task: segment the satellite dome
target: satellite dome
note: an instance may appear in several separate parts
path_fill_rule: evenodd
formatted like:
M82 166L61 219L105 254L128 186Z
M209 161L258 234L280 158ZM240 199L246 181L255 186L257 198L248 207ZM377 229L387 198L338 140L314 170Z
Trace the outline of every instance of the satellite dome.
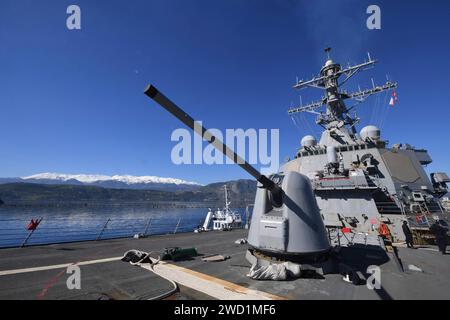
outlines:
M371 125L365 127L360 131L360 135L362 139L362 140L366 141L368 139L372 141L378 141L380 140L381 132L379 128L375 126Z
M333 64L333 61L330 59L328 59L325 64L325 68L326 67Z
M317 144L317 140L311 135L306 135L308 136L304 136L301 140L301 146L304 147L308 147L315 146Z

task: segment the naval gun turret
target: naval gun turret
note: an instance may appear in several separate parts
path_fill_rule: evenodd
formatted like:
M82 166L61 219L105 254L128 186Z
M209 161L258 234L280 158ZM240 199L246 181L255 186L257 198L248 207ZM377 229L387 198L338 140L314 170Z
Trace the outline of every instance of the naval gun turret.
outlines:
M238 155L198 122L165 96L154 86L150 85L145 89L145 94L194 131L257 180L258 185L248 239L249 245L265 255L307 261L315 261L326 256L330 249L330 245L326 230L309 179L304 175L295 171L287 171L282 174L275 174L268 177L262 174Z

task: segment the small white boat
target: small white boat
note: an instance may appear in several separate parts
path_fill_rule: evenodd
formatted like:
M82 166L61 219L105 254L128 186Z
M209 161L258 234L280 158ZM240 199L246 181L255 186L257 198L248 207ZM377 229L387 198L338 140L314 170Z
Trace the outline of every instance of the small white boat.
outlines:
M209 210L206 217L202 227L196 232L202 231L219 230L225 231L230 230L234 228L242 228L242 220L241 216L238 212L231 210L229 206L231 203L228 199L228 193L226 185L224 186L225 194L225 206L222 210L218 209L214 212L210 209Z

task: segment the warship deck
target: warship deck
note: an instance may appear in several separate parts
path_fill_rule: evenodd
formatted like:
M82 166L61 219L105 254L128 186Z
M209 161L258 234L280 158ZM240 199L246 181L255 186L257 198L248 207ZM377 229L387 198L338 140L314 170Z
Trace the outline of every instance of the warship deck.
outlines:
M119 260L127 250L134 249L145 251L161 251L167 247L196 247L200 256L184 261L164 263L200 280L223 285L230 293L237 292L245 295L248 289L254 294L276 299L378 299L450 299L450 255L442 255L433 247L414 250L401 247L397 250L406 272L400 272L398 266L392 258L383 251L364 248L343 248L342 255L347 262L363 271L368 265L377 264L381 266L381 290L370 290L364 285L355 286L342 280L342 276L338 274L329 274L321 278L303 278L290 281L256 281L245 277L250 265L245 259L247 245L240 245L233 243L238 239L246 237L248 230L235 230L228 232L190 233L156 236L140 239L121 239L58 244L20 248L0 249L0 299L148 299L168 291L172 288L172 284L167 280L145 269ZM178 292L167 299L212 299L217 298L183 283ZM79 264L81 272L81 289L68 290L66 283L67 279L70 275L66 273L67 264ZM201 257L209 254L229 255L230 259L219 262L203 262ZM423 272L408 270L408 265L418 266Z

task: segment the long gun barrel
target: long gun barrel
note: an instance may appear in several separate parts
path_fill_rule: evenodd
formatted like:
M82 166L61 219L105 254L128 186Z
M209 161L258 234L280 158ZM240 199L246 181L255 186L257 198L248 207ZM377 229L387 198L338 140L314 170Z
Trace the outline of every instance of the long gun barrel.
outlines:
M148 85L144 92L149 97L169 112L211 144L217 149L238 165L252 176L259 182L261 183L263 187L271 191L275 194L279 194L281 190L275 183L257 170L228 147L222 141L212 134L198 122L197 122L188 114L184 111L152 85Z

